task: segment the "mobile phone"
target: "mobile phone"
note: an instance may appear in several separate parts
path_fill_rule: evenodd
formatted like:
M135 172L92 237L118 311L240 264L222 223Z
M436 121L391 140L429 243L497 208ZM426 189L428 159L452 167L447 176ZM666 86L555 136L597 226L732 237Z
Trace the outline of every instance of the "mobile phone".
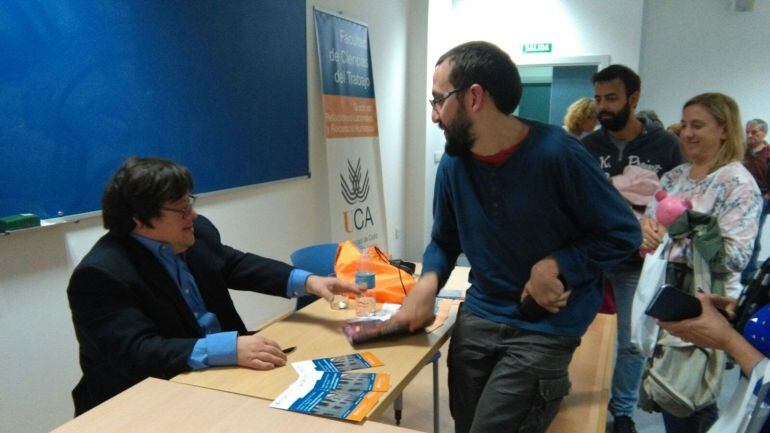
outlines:
M670 284L664 284L658 290L645 312L648 315L663 321L679 321L699 316L702 312L700 301L695 297L678 289Z

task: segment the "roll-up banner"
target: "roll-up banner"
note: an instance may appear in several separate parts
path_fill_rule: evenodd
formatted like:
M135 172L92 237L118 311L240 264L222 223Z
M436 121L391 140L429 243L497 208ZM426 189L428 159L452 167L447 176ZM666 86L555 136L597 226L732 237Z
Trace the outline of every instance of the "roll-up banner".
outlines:
M387 241L376 105L367 25L314 8L315 25L323 96L325 135L330 197L331 234L334 241L350 240L362 246L376 245L387 251Z

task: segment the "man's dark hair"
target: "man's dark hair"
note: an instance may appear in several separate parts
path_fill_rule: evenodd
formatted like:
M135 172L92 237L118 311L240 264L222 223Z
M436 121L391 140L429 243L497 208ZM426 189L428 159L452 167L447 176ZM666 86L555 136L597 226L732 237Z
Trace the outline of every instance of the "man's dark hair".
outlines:
M639 75L625 65L615 64L607 67L598 72L593 75L593 83L602 82L607 82L616 79L620 79L624 84L627 97L637 91L640 91L641 83Z
M134 218L151 228L150 220L160 215L161 207L168 202L178 200L191 192L193 188L193 177L187 168L166 159L129 157L116 172L109 181L102 196L102 213L104 227L113 234L124 237L131 233L135 226Z
M478 84L491 95L496 107L505 114L511 114L517 107L520 101L522 93L522 86L520 76L516 66L508 54L495 45L487 42L475 41L462 44L451 49L438 59L436 67L447 60L451 62L450 83L457 89L466 89L474 84ZM457 96L461 101L463 92L458 92Z

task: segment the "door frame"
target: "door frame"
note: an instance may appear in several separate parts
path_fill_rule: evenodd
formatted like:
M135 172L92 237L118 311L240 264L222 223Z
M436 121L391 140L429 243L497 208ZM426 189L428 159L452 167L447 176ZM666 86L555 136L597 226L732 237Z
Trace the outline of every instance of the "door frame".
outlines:
M517 67L540 66L584 66L597 65L598 71L610 65L611 57L610 55L592 55L590 56L551 57L547 58L538 58L530 57L517 62Z

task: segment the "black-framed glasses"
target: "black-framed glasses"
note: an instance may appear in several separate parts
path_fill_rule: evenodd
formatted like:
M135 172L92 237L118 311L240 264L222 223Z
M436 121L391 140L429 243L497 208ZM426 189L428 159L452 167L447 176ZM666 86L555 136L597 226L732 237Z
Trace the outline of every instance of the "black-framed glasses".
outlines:
M433 99L429 99L428 102L431 106L433 110L441 108L446 100L453 95L458 92L465 90L468 86L463 86L454 89L450 91L444 93L437 97Z
M180 214L184 218L188 216L191 210L192 210L197 199L197 196L190 194L188 196L188 205L180 209L165 207L162 206L160 209Z

